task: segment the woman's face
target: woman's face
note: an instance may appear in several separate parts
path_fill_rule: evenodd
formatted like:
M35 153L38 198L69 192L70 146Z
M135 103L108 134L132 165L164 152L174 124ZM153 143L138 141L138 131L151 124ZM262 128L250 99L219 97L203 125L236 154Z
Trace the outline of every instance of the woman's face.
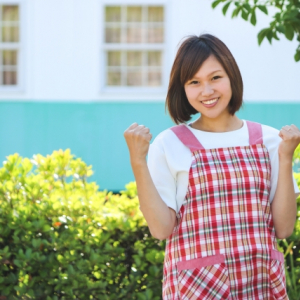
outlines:
M230 80L221 63L212 54L202 65L192 79L188 80L184 86L186 95L189 102L197 111L201 113L201 117L213 118L214 119L219 117L230 116L228 109L228 105L232 96Z

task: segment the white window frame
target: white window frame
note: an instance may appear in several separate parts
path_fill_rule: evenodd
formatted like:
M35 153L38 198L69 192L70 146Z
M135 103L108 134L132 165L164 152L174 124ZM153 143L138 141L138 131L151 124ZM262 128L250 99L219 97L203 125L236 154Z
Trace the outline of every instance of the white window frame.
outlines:
M0 0L0 5L19 5L19 43L0 43L0 50L18 50L17 65L17 85L0 85L0 96L5 93L18 92L23 91L24 89L24 35L25 31L24 12L24 0Z
M169 17L168 0L155 0L151 1L139 0L124 1L120 0L112 0L106 1L102 4L102 14L101 21L102 37L101 58L100 62L101 66L100 81L101 84L100 91L103 95L115 96L123 98L127 96L131 96L133 94L138 95L139 99L143 95L147 95L146 98L150 98L156 95L165 95L169 74L167 74L167 60L168 30L167 26ZM164 6L164 42L155 44L155 43L144 44L140 43L105 43L105 6ZM107 66L106 61L106 54L108 50L133 51L147 51L158 50L162 51L162 64L161 68L162 72L162 85L158 87L138 86L107 86L106 83Z

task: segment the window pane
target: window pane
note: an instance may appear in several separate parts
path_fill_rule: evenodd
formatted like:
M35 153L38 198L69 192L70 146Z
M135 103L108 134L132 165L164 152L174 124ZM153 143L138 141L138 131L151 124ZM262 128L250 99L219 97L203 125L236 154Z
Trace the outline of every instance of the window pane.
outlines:
M141 86L142 84L142 72L140 71L128 71L127 76L127 85L130 86Z
M148 86L160 86L161 84L161 72L154 71L150 71L148 74Z
M106 22L121 22L121 7L119 6L107 6L105 10L105 14L106 16L105 18Z
M127 53L127 66L141 66L142 64L142 52L138 51L130 51L128 52Z
M121 52L119 51L109 51L108 54L108 66L121 66Z
M142 20L142 7L138 6L137 7L131 6L129 7L127 7L127 22L141 22Z
M120 43L121 41L121 28L106 28L106 34L105 41L108 43Z
M3 85L16 85L17 83L17 75L16 71L3 71Z
M17 5L6 5L2 6L2 20L5 21L18 21L19 19L19 9Z
M5 26L7 27L2 27L2 42L18 42L19 40L19 28L17 27Z
M108 71L107 78L107 85L110 86L120 86L121 84L121 72L119 71Z
M163 22L164 20L164 14L163 7L150 7L152 6L148 7L148 22Z
M163 55L161 50L154 50L146 49L142 51L131 44L139 44L151 44L164 43L164 24L165 19L163 6L154 5L146 6L145 5L110 5L105 7L105 42L109 48L109 43L114 43L118 44L106 52L106 85L111 86L162 86L162 75ZM122 46L126 42L130 50L126 50Z
M162 55L163 54L159 51L149 51L148 54L148 66L161 66L162 64L162 59L161 61Z
M127 42L130 43L141 43L142 41L142 28L128 28L127 31Z
M148 43L163 43L164 41L164 31L163 27L152 27L148 28Z
M2 52L3 58L3 65L7 65L11 66L13 65L17 65L17 51L15 50L3 50L3 54Z

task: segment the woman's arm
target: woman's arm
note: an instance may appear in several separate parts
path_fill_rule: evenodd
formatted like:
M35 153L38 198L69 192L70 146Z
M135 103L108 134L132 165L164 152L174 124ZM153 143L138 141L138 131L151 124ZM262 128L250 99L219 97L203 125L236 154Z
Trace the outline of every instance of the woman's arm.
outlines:
M176 215L175 211L167 206L160 196L155 187L149 172L146 160L146 156L148 152L150 141L152 137L148 128L142 125L134 123L124 132L124 134L130 154L130 159L133 172L136 180L139 200L140 202L140 208L148 224L151 234L156 238L162 240L170 236L176 224Z
M275 230L277 238L282 239L286 238L292 234L295 222L296 221L297 207L296 199L293 182L292 167L292 160L294 151L300 142L300 130L294 125L289 126L284 126L280 131L279 135L282 139L279 145L278 151L279 159L279 170L277 188L271 206Z

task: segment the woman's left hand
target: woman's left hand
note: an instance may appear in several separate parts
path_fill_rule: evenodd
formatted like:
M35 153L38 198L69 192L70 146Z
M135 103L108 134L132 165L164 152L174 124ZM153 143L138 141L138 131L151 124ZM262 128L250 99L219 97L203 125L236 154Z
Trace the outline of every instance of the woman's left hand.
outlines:
M283 126L279 133L279 135L282 139L282 140L279 145L278 152L279 156L281 157L285 157L289 159L293 159L293 154L300 142L300 131L296 126L292 124L292 125L288 126L290 125Z

